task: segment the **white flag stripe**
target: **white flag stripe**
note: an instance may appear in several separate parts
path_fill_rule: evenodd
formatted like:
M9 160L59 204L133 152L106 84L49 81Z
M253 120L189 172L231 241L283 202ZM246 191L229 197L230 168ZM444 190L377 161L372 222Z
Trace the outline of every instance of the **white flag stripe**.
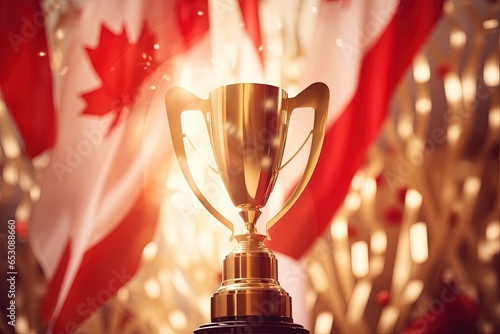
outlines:
M101 31L104 25L115 35L121 35L124 31L131 45L137 41L144 26L144 20L154 22L150 26L157 27L155 20L167 21L162 26L170 29L152 32L159 35L168 34L168 38L159 38L176 46L180 42L179 31L175 26L175 11L172 2L151 1L146 6L141 2L123 2L119 1L99 2L86 2L78 20L73 20L64 27L68 38L62 51L66 68L60 82L59 120L58 141L50 154L52 163L44 172L43 194L34 212L32 221L33 243L34 249L41 261L46 275L50 278L58 267L63 252L69 240L71 247L70 256L52 317L57 318L87 250L107 236L127 214L148 181L148 168L152 171L165 159L170 147L170 141L164 106L164 94L171 85L181 83L181 78L185 79L184 84L195 93L205 93L219 85L241 81L261 81L263 77L257 53L247 35L241 33L236 40L236 64L227 64L227 59L222 59L221 66L232 69L234 76L224 73L221 79L214 76L210 53L210 35L200 41L187 53L172 58L164 64L142 85L134 103L111 132L107 131L114 115L99 116L83 115L86 105L81 95L101 88L104 83L94 68L86 48L93 49L106 48L101 39ZM158 44L160 54L172 46ZM223 38L214 45L229 44ZM241 32L241 14L237 16ZM167 50L166 54L173 54L176 50ZM164 15L153 14L160 12Z
M63 48L65 72L61 79L58 106L58 141L52 152L52 163L45 172L42 195L33 215L32 228L35 250L41 260L45 272L50 278L56 270L67 242L71 239L71 255L59 296L54 317L58 314L72 285L86 251L105 237L122 221L138 198L148 180L149 170L154 170L170 151L170 141L164 107L164 94L171 85L182 85L203 98L207 98L207 92L218 86L235 82L264 82L258 52L245 31L239 6L221 7L220 2L209 0L209 13L200 12L199 16L210 15L210 32L188 52L170 59L145 81L135 102L109 134L107 128L113 118L113 114L103 116L81 115L87 104L81 95L100 88L103 83L95 69L85 48L102 48L100 37L103 23L117 36L125 29L128 42L132 44L139 38L144 22L165 21L164 12L171 16L164 29L155 30L155 34L167 34L174 45L180 42L180 31L176 28L173 3L154 0L146 4L138 1L85 2L80 17L67 24L66 32L71 34ZM301 89L316 81L326 82L331 90L329 125L333 123L352 98L360 80L358 76L363 56L380 35L394 14L398 1L378 0L366 4L350 1L320 2L317 36L309 52ZM284 189L286 194L302 174L300 168L285 168L281 173L276 188ZM304 305L302 287L294 286L290 292L294 299L295 320L307 324L307 317L300 307ZM301 267L291 259L284 259L280 270L286 269L281 281L287 289L287 269ZM305 138L290 134L286 147L299 147ZM307 124L306 115L294 114L294 122L300 126ZM295 159L303 161L308 153L307 146ZM165 52L169 45L159 45L159 53Z
M114 205L111 210L105 205L98 204L103 199L102 192L120 184L129 185L130 191L118 189L115 200L124 208L128 207L134 200L140 188L141 180L136 179L131 182L121 182L115 173L126 174L128 170L124 167L134 163L132 167L138 169L136 173L129 174L139 178L141 168L135 158L137 151L127 151L133 144L129 135L135 131L134 125L143 123L144 114L131 112L126 126L120 125L107 136L107 126L110 122L111 114L105 117L87 116L80 114L86 105L80 95L100 86L84 47L94 47L98 42L102 22L119 32L123 23L132 42L136 40L142 26L130 23L138 20L125 16L127 12L138 13L135 2L116 3L112 2L89 2L84 8L81 21L75 20L67 29L72 36L64 52L68 69L61 83L62 90L58 122L58 139L51 156L51 163L44 174L43 185L44 191L35 209L32 221L32 227L34 234L41 237L35 239L34 248L42 254L52 254L41 258L46 259L44 271L50 276L57 265L62 250L70 234L77 234L82 241L82 229L103 236L120 220L119 214L125 215L126 211L116 213ZM137 105L136 109L142 109L149 101L149 96ZM47 220L50 216L50 223L53 227L52 231L46 228ZM118 165L113 161L116 156L124 161ZM121 158L121 153L130 155ZM161 118L165 114L157 111ZM66 201L62 204L61 197Z
M168 82L158 82L158 91L144 90L126 119L108 134L109 115L103 119L97 116L82 115L85 105L80 95L100 86L101 82L96 75L85 48L95 48L98 44L103 23L118 35L125 26L127 36L131 44L136 41L143 27L142 2L95 1L84 5L81 19L72 21L66 29L71 35L64 53L68 69L61 83L62 89L58 123L58 140L52 152L50 165L44 173L42 196L34 211L32 222L33 246L40 259L47 277L52 277L67 243L71 239L71 255L58 298L54 318L59 313L86 250L109 233L127 213L143 188L144 169L150 158L152 167L157 165L158 161L165 158L169 148L167 144L155 150L145 151L144 142L159 142L168 143L168 134L163 104L163 92L167 90ZM145 122L147 116L154 118L156 122ZM153 6L159 7L162 1L157 1ZM153 92L159 92L156 98L152 99ZM172 13L173 8L165 8Z
M327 84L330 90L330 98L328 120L328 127L335 122L346 105L352 98L358 85L358 80L364 80L358 77L363 56L376 41L386 27L395 13L399 1L391 0L377 0L368 2L358 1L321 1L317 12L319 16L313 42L308 53L300 89L303 89L313 82L323 82ZM292 189L301 175L302 169L299 163L295 168L293 164L289 168L285 168L281 171L279 180L288 192ZM304 140L304 136L288 136L286 145L298 149ZM292 120L293 124L308 124L309 113L295 113ZM307 149L303 149L295 159L299 161L306 161L309 153Z

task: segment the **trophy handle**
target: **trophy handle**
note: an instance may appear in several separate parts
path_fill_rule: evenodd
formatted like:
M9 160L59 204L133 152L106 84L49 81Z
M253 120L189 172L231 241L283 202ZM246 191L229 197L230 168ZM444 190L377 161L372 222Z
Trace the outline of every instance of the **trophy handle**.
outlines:
M181 116L183 111L190 110L200 110L206 116L209 110L209 101L201 99L182 87L174 87L169 89L165 96L165 100L168 120L174 149L178 161L182 171L190 187L198 199L211 214L231 231L231 235L230 240L232 240L234 235L234 225L214 208L199 189L193 177L189 167L186 155L184 140L186 136L182 131Z
M267 239L270 240L269 230L292 206L297 200L302 193L311 177L318 161L324 139L326 128L329 97L329 90L326 84L317 82L307 87L295 97L288 99L288 112L287 119L289 120L294 109L299 108L310 107L314 109L314 125L311 131L312 137L311 149L304 173L294 191L290 197L285 203L281 210L266 224L266 231ZM283 168L290 160L294 158L298 151L293 157L280 168ZM299 149L300 152L304 144Z

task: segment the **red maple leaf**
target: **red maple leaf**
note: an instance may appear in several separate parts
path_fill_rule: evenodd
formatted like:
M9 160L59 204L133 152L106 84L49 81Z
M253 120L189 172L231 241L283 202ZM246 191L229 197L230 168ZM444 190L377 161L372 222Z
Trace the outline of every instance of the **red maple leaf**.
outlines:
M81 114L101 116L114 113L115 117L109 129L110 132L117 124L123 111L128 109L136 100L141 93L141 85L146 77L152 73L158 66L155 56L155 35L144 25L137 41L132 45L129 40L124 26L121 33L115 34L104 25L102 25L99 43L96 49L85 48L90 60L102 83L99 88L81 95L86 100L87 106Z

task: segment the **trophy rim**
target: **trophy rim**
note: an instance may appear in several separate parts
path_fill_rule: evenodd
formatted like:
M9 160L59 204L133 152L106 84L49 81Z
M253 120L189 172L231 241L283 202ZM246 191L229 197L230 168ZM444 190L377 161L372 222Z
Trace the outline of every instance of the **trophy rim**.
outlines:
M262 83L242 82L240 83L234 83L218 86L211 90L210 89L209 96L211 96L216 91L220 89L226 88L234 86L253 86L270 87L275 88L284 93L288 96L288 94L284 88L275 85L263 83Z

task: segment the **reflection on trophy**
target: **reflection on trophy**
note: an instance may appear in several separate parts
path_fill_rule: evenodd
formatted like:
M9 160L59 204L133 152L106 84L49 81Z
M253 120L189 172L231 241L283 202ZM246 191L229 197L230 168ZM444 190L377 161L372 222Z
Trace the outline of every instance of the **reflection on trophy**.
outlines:
M269 229L284 215L302 193L312 174L319 156L325 133L329 96L329 90L324 83L314 83L291 99L283 89L271 85L243 83L219 87L211 92L208 100L200 99L183 88L175 87L166 93L166 107L174 150L186 180L199 200L214 217L231 230L231 240L234 234L234 225L213 207L200 190L193 177L188 164L185 147L187 139L182 129L181 114L187 110L200 110L204 115L218 172L233 203L245 223L243 231L235 236L237 245L224 260L221 285L211 298L211 322L195 330L196 334L215 333L310 333L300 325L293 323L291 296L279 285L276 256L262 242L269 234ZM282 208L266 225L266 236L257 232L256 223L272 191L280 171L289 161L283 162L283 158L290 119L294 109L310 107L314 110L314 122L308 138L312 145L303 175L296 188Z

